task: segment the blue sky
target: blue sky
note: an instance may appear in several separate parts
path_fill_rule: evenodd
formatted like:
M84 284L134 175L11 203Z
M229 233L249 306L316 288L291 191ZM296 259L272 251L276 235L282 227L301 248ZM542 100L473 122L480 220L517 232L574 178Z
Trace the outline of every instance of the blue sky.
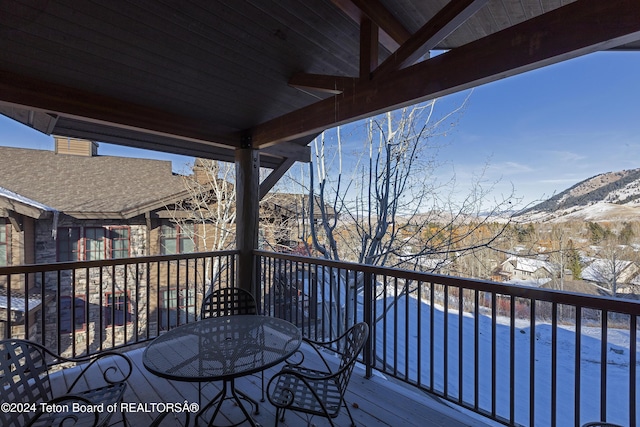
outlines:
M455 172L460 187L489 164L485 176L488 181L497 181L495 195L510 193L512 183L524 203L545 199L584 179L600 173L640 167L640 84L637 77L640 73L640 52L603 52L589 55L478 87L471 94L467 107L446 139L446 146L439 151L439 159L444 165L440 170L444 179ZM49 150L53 148L52 138L0 116L0 145ZM174 171L183 171L190 158L102 144L99 153L105 155L139 156L173 161ZM468 91L439 100L441 112L460 104Z
M448 149L440 154L452 163L459 178L481 169L484 163L489 162L488 178L501 180L495 189L508 193L511 182L525 203L551 196L582 180L600 173L640 167L640 85L637 78L640 73L640 54L631 52L601 52L502 80L476 88L470 98L468 107L461 118Z

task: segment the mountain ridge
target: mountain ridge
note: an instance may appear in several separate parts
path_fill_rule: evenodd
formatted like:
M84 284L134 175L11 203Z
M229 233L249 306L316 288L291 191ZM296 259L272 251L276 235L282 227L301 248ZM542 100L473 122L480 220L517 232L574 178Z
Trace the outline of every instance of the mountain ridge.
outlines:
M555 220L588 219L593 221L616 220L629 220L640 215L640 168L599 174L579 182L546 200L534 206L523 211L519 216L532 220Z

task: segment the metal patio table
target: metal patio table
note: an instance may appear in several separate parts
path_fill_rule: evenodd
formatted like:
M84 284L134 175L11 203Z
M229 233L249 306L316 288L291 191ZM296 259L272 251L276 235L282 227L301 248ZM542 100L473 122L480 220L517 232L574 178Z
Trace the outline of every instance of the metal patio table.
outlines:
M196 416L196 421L208 408L218 403L209 424L211 427L224 401L228 399L234 399L251 425L257 426L240 399L250 400L256 407L256 415L259 411L257 403L235 388L234 379L258 372L280 363L293 354L299 347L302 341L301 332L296 326L282 319L255 315L235 315L222 317L212 317L178 327L167 332L154 339L143 352L143 363L146 369L158 376L171 380L195 382L223 381L223 388L205 407L201 408Z

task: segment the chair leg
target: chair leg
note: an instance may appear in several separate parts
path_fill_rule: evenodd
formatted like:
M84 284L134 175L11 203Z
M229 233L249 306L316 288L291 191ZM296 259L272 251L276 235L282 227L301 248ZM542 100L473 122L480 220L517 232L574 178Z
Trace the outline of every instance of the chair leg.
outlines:
M350 419L352 427L356 427L356 424L353 418L346 400L343 399L342 401L347 411L347 413Z
M264 371L262 371L261 374L261 400L259 401L264 402L265 402L265 398L264 381Z
M280 413L280 408L276 408L275 417L275 427L279 427L278 426L280 420L280 418L279 411Z

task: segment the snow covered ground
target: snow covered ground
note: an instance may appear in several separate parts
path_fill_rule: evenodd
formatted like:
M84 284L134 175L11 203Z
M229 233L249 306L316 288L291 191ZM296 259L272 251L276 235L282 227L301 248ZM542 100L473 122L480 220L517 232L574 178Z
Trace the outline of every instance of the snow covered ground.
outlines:
M396 365L399 372L406 373L413 380L417 379L419 366L422 384L430 384L430 306L410 297L408 301L403 298L386 315L386 341L381 321L377 325L376 345L378 358L385 357L388 365ZM455 399L460 395L459 380L462 375L462 395L465 402L474 404L474 390L475 366L474 354L476 318L466 312L461 323L457 311L449 310L447 344L445 350L444 313L443 307L436 307L434 314L434 368L433 379L435 387L440 392L444 391L446 357L447 394ZM629 330L609 329L607 340L606 386L607 404L607 421L627 426L629 417L629 390L630 338ZM580 415L579 424L600 419L601 373L601 344L600 327L582 327L580 353ZM574 401L576 396L575 365L575 327L562 326L557 329L556 420L558 426L575 426ZM535 326L534 364L535 426L550 426L552 413L552 328L550 324L537 322ZM529 320L516 320L514 369L515 423L530 426L530 362L532 329ZM499 317L496 329L496 414L509 420L511 393L510 319ZM479 320L478 400L480 409L491 412L492 407L492 330L490 317L480 315ZM386 342L387 349L395 343L399 360L393 360L393 352L381 353ZM462 371L459 370L459 329L462 325ZM418 337L419 311L422 324ZM384 303L381 299L377 304L380 311ZM405 317L408 309L409 317Z
M519 219L523 221L535 222L544 221L559 223L570 221L633 221L637 219L640 212L640 208L637 203L622 205L604 202L599 202L588 205L557 210L551 213L547 212L539 212L535 211L522 215Z

